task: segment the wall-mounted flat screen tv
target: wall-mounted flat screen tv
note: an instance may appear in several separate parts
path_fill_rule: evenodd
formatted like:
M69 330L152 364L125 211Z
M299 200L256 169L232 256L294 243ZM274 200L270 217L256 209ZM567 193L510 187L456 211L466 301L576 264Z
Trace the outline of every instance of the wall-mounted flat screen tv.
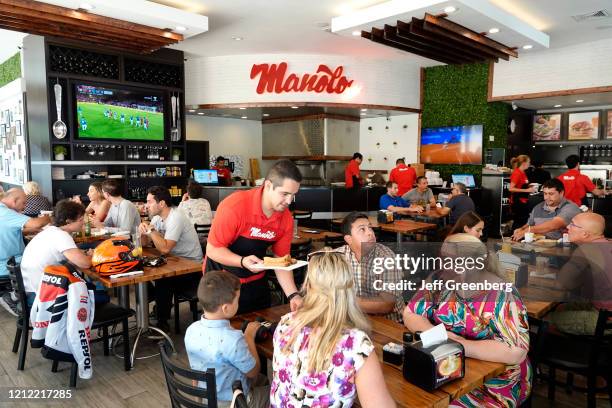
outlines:
M76 104L76 117L78 128L78 139L108 139L154 141L164 141L164 102L162 93L114 88L105 86L97 86L82 84L76 84L75 88Z
M462 126L427 128L423 129L421 135L421 144L420 159L421 163L434 164L482 164L483 125L471 125L469 126Z

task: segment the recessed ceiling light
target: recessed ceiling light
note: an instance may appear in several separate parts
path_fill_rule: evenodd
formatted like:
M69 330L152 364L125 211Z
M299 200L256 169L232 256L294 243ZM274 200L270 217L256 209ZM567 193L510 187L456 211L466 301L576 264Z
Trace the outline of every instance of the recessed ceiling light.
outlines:
M500 29L498 28L494 28L496 27L489 29L489 33L492 34L499 33L500 31Z
M183 32L187 30L187 28L183 26L176 26L175 29L176 31Z
M241 116L241 119L247 119L247 116Z
M555 107L553 108L559 108L563 106L561 104L557 104L553 106Z
M525 50L532 49L533 47L533 45L529 44L527 44L522 47Z
M203 112L199 112L196 114L200 115L204 115L204 113Z
M95 8L92 4L86 3L81 3L79 7L81 9L89 11L93 10Z
M298 106L291 106L292 109L298 109Z
M580 99L576 100L576 103L582 103L585 101L583 99Z
M236 37L232 37L233 40L237 41L241 41L245 38L238 36L234 36Z
M240 110L245 110L248 108L244 107L239 107Z
M268 113L263 113L263 116L266 117L270 116L270 114Z
M368 109L366 108L362 108L361 111L363 112L367 112Z
M444 8L444 12L447 13L452 13L456 11L457 10L456 8L452 6L447 6L449 7Z
M360 36L361 34L361 32L357 30L356 30L352 32L352 35L355 36Z

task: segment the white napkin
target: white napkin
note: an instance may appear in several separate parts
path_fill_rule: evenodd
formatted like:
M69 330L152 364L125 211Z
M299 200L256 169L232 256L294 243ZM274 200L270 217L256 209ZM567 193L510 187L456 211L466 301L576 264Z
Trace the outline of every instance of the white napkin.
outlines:
M442 323L434 327L421 333L420 337L423 347L427 347L446 341L448 338L446 330L444 325Z

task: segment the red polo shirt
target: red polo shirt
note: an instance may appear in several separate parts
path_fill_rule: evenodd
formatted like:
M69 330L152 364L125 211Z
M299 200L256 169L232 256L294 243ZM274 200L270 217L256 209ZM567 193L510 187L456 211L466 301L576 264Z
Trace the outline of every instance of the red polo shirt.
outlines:
M218 178L221 185L229 185L231 182L231 172L227 167L221 168L216 167L218 166L213 166L212 169L217 171Z
M389 177L389 181L392 181L398 184L398 196L401 196L413 188L414 183L416 179L416 173L415 168L409 167L405 164L400 164L392 170Z
M557 177L563 183L565 191L564 196L566 199L575 202L578 206L582 205L582 200L585 196L587 192L591 192L596 187L588 177L584 175L582 175L578 169L571 169Z
M525 173L517 167L514 170L511 175L510 182L517 188L526 188L529 182ZM529 193L513 193L510 198L510 201L513 202L518 199L519 202L523 203L527 203L529 198Z
M352 188L353 186L353 176L354 176L361 180L359 164L354 160L356 159L352 159L347 165L345 168L345 187L348 188Z

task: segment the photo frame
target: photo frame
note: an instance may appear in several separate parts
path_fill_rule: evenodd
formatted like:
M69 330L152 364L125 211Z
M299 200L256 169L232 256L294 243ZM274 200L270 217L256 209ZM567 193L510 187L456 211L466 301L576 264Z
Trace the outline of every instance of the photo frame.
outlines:
M16 120L15 122L15 126L16 136L22 136L22 121L20 120Z
M10 168L9 159L7 158L4 163L5 163L5 176L10 176Z
M559 112L558 114L546 114L534 115L532 138L533 141L553 141L560 140L561 132L562 116Z
M24 170L22 169L18 169L17 172L17 178L19 183L23 184L24 182Z
M589 112L576 112L568 114L568 140L595 140L599 138L599 123L600 111L591 111Z
M11 120L11 113L9 109L8 109L4 111L5 123L9 124L10 126Z

